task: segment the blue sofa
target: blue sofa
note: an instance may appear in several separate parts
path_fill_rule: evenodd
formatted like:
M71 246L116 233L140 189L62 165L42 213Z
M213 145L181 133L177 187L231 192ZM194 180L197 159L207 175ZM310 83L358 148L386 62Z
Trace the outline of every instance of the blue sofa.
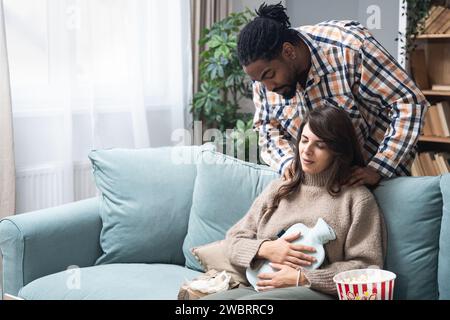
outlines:
M202 267L190 253L190 248L224 238L225 231L244 215L255 198L271 180L279 176L267 167L251 164L217 153L208 146L131 150L117 149L93 151L90 156L94 169L94 176L102 196L57 207L14 216L0 221L0 248L3 260L3 292L31 300L52 299L176 299L179 287L185 281L202 274ZM388 234L388 250L385 268L397 274L394 298L399 299L450 299L450 174L441 177L398 178L382 182L374 193L386 219Z

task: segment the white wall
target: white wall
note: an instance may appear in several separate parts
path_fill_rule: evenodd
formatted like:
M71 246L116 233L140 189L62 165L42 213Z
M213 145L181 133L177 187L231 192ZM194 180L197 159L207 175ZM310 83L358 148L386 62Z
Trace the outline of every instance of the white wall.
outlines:
M243 11L247 7L252 10L259 8L260 5L265 2L265 3L270 4L275 4L280 2L280 0L265 0L267 1L261 0L232 0L233 2L232 8L234 12L238 12ZM286 0L281 1L283 5L286 5Z
M398 43L394 40L398 37L399 25L399 0L341 0L337 1L323 0L286 0L286 4L292 25L297 26L313 24L327 20L357 20L367 27L379 42L397 59L398 54Z

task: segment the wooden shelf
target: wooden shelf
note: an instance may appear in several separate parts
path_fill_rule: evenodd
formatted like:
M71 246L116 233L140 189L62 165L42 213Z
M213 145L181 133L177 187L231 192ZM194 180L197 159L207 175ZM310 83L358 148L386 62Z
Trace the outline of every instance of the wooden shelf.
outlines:
M423 39L450 39L450 34L424 34L416 37L416 39L420 40Z
M427 90L422 90L422 93L426 96L443 96L450 97L450 91L445 91Z
M428 136L420 136L419 139L419 141L423 142L427 142L442 143L450 144L450 137L446 137Z
M414 175L424 175L426 176L440 174L449 172L450 137L438 136L434 136L432 132L449 133L447 130L450 124L449 114L450 108L450 88L442 87L438 90L433 90L432 85L445 85L450 84L450 34L421 34L414 38L417 48L410 52L410 56L409 65L411 73L420 88L426 88L422 92L434 107L428 110L423 130L428 134L419 136L418 150L420 155L416 158L413 167ZM442 28L447 21L439 19L436 17L446 16L448 9L443 11L437 10L437 7L433 7L430 11L427 19L428 27L434 26L430 30L438 30L434 27ZM430 15L435 10L436 14ZM437 104L442 102L442 106Z

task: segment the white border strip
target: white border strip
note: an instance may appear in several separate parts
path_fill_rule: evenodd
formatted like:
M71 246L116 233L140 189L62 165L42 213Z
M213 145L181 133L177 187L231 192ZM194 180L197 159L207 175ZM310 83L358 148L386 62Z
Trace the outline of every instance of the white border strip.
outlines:
M399 22L398 31L400 32L398 35L398 61L400 65L404 68L406 68L406 51L400 47L405 46L406 46L406 39L407 17L407 0L406 2L405 0L403 5L403 0L398 0L399 2ZM404 9L402 8L404 5Z

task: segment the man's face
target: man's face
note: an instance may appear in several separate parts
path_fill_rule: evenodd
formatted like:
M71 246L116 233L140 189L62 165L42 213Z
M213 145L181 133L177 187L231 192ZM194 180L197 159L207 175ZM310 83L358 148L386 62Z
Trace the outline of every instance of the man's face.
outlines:
M244 67L244 71L250 76L252 80L261 82L270 91L274 92L283 96L284 98L289 99L296 95L297 82L295 66L287 61L280 55L280 57L270 61L264 60L258 60Z

